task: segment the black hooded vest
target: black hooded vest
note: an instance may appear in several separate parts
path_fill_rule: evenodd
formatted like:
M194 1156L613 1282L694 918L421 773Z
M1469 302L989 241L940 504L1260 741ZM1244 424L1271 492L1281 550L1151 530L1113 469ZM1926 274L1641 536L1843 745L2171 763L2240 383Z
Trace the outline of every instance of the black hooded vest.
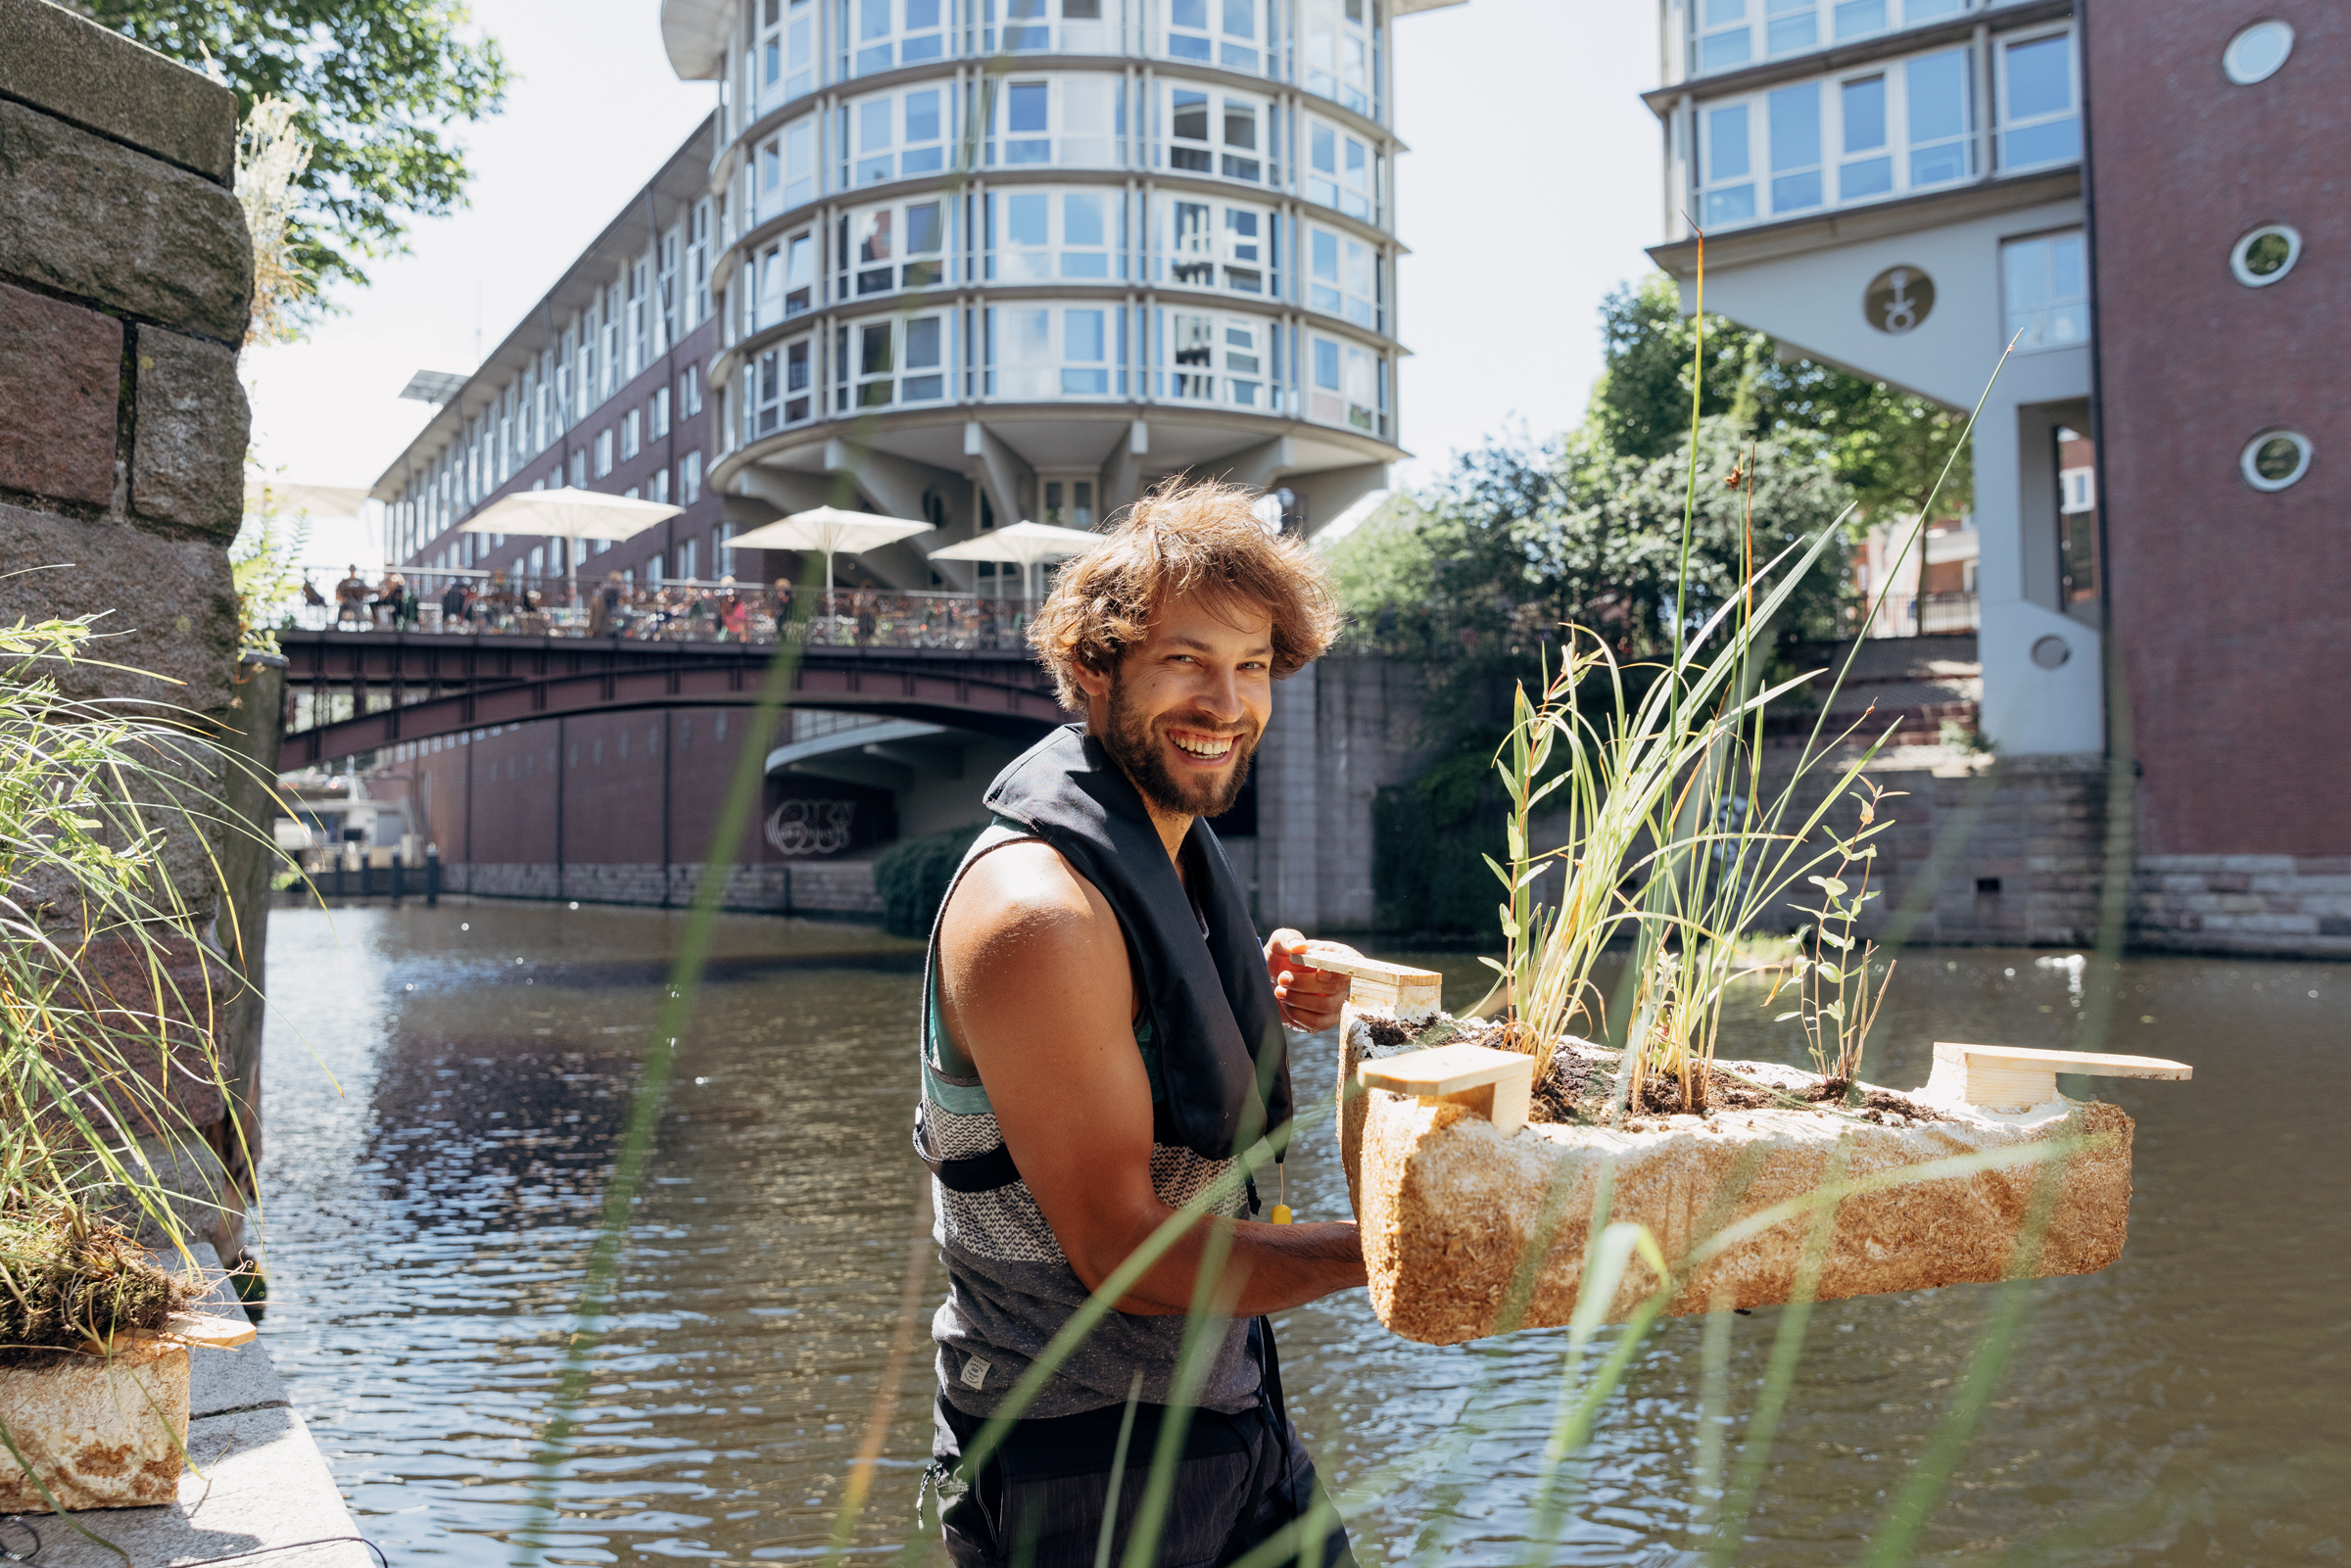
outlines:
M1018 825L1052 846L1106 899L1120 922L1166 1092L1155 1106L1155 1139L1218 1162L1234 1158L1258 1137L1287 1121L1293 1112L1285 1037L1255 926L1222 848L1205 820L1194 819L1183 846L1189 897L1133 784L1080 724L1059 728L1001 771L984 800L999 820ZM918 1147L933 1171L951 1191L986 1191L1019 1179L1005 1149L964 1159L936 1160L918 1131Z

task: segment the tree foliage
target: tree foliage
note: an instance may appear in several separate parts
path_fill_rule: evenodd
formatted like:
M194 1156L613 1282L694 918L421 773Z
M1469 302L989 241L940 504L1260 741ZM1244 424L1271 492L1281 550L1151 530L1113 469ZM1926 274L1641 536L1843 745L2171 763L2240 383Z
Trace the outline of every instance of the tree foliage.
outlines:
M1421 498L1419 507L1367 528L1334 548L1329 560L1340 598L1357 617L1357 639L1382 651L1463 668L1520 674L1540 645L1558 641L1561 624L1581 625L1603 636L1625 661L1648 660L1671 649L1676 608L1694 625L1715 610L1754 564L1837 522L1850 498L1827 467L1818 441L1798 436L1754 442L1728 416L1716 414L1699 427L1697 483L1685 593L1681 528L1691 484L1687 451L1650 457L1616 451L1588 429L1545 444L1498 443L1460 457L1451 475ZM1807 577L1780 630L1786 636L1834 636L1844 574L1841 545ZM1751 483L1726 484L1735 470L1752 473Z
M1969 507L1973 482L1964 450L1938 491L1937 485L1964 428L1966 416L1919 396L1799 357L1783 361L1775 340L1710 315L1706 320L1701 412L1725 418L1749 439L1817 438L1833 473L1850 488L1864 515L1921 513L1933 495L1933 516L1955 516ZM1690 427L1697 322L1680 314L1678 287L1661 272L1612 291L1602 307L1606 369L1594 392L1587 422L1603 444L1625 454L1655 457L1679 448Z
M76 0L85 15L167 56L216 74L237 92L240 121L259 100L274 97L299 105L293 129L315 150L298 182L301 199L289 222L291 258L317 289L339 281L366 284L365 261L403 252L413 219L445 214L460 205L471 174L464 152L447 133L451 121L477 121L500 110L510 77L498 44L477 34L468 9L457 0Z

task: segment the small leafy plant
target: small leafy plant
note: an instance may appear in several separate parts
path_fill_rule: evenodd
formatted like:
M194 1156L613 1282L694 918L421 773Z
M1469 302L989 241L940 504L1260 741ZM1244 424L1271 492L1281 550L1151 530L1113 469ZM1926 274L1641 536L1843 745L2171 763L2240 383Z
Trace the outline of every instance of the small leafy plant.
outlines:
M1864 939L1855 947L1857 924L1868 901L1880 895L1866 885L1878 849L1866 841L1888 825L1878 820L1877 805L1891 793L1863 779L1856 833L1837 840L1838 863L1830 873L1804 879L1819 890L1820 904L1797 907L1813 918L1813 924L1799 935L1799 945L1808 947L1795 962L1798 1008L1778 1015L1775 1022L1799 1021L1817 1072L1849 1091L1861 1072L1867 1037L1881 1008L1895 963L1890 960L1877 974L1875 942Z

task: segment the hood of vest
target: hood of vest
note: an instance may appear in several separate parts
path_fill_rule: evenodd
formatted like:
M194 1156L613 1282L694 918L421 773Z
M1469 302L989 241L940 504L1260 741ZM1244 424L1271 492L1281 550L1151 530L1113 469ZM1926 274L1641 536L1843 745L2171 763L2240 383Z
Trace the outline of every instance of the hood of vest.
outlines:
M991 811L1029 826L1103 895L1120 921L1156 1042L1168 1103L1161 1109L1176 1140L1207 1160L1232 1159L1257 1137L1291 1118L1292 1106L1285 1038L1255 925L1220 844L1205 820L1194 818L1183 848L1208 934L1204 939L1186 891L1136 788L1096 740L1072 724L1058 729L999 773L984 800Z

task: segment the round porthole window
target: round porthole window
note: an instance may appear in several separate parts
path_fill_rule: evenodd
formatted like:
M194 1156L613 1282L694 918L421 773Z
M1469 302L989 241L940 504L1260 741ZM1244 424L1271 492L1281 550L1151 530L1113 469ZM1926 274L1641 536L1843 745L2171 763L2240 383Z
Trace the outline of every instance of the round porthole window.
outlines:
M2051 634L2042 636L2032 644L2030 655L2036 665L2045 670L2059 669L2070 660L2071 652L2070 646L2064 638Z
M2298 432L2271 431L2256 437L2245 448L2240 458L2240 470L2247 483L2260 491L2275 492L2288 488L2304 477L2311 461L2312 446L2308 438Z
M2239 282L2249 287L2266 286L2282 279L2298 261L2303 242L2297 230L2287 225L2267 225L2244 235L2232 248L2230 264Z
M2265 80L2280 70L2291 54L2295 35L2291 25L2279 20L2267 20L2245 26L2233 36L2225 49L2222 63L2225 73L2231 82L2240 85L2251 85Z

